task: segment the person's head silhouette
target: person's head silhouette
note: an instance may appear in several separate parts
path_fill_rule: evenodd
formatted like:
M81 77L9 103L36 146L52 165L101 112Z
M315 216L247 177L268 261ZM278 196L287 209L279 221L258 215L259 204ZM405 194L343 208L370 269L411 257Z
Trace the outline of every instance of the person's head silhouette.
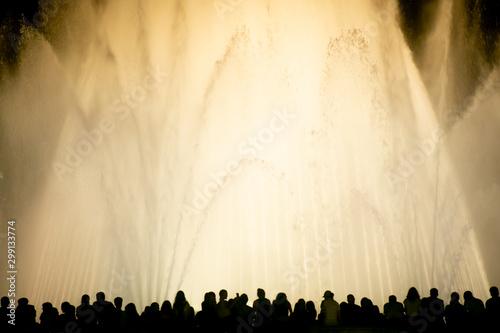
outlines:
M498 297L499 295L499 290L496 286L492 286L489 290L490 291L490 295L493 297Z
M330 290L328 290L324 292L324 296L322 296L326 299L333 299L334 295Z
M241 295L239 299L241 305L246 305L248 301L248 297L245 293Z
M151 308L152 312L159 312L160 310L160 308L159 303L155 302L154 301L151 305Z
M161 312L165 314L170 315L172 312L172 306L170 301L166 300L162 303L161 310Z
M420 299L419 293L415 287L411 287L408 291L407 295L407 299L411 301L416 301L414 300Z
M72 310L71 304L68 302L66 301L61 304L61 309L64 314L69 314Z
M83 295L82 295L81 299L81 303L84 304L88 305L90 302L90 296L86 294L85 294Z
M42 304L42 311L46 312L52 310L52 306L53 307L51 303L50 302L46 302Z
M227 299L228 295L228 294L227 290L223 289L221 289L219 293L220 300L224 301L225 300Z
M277 294L275 303L278 304L282 304L286 302L287 301L287 297L285 293L281 292Z
M114 301L115 307L119 310L121 310L123 303L123 299L120 297L115 297Z
M97 293L96 296L96 300L99 302L104 302L105 300L105 296L104 292L101 291Z
M28 305L29 302L27 298L23 297L23 298L18 299L18 306L19 306L23 307Z
M361 307L364 309L369 309L373 308L373 303L369 298L365 297L363 297L360 302Z
M463 297L464 295L464 300L469 300L473 298L473 295L471 291L465 291Z
M176 295L174 303L178 305L184 304L186 302L186 298L184 292L181 290L179 290Z

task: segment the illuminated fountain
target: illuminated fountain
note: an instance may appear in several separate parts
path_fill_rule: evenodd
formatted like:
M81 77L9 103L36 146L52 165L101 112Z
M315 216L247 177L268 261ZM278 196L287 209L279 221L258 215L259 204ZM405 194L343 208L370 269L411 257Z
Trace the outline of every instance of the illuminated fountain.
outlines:
M231 294L246 292L254 300L257 287L265 288L270 299L283 290L293 303L300 297L319 301L325 289L332 289L339 300L349 293L372 298L380 307L388 295L395 294L402 300L410 286L416 286L424 296L431 287L438 287L445 300L451 291L471 289L483 300L489 287L460 179L452 164L446 145L450 129L441 124L436 104L429 96L400 29L396 3L356 1L335 3L251 1L227 3L219 1L159 1L111 2L93 6L85 2L75 7L60 7L48 21L44 36L28 28L18 71L3 82L0 99L9 163L2 171L10 205L5 214L16 219L18 227L19 291L37 305L43 301L79 303L80 295L104 290L108 299L119 295L141 307L153 301L172 300L176 291L182 288L197 310L205 292L225 288ZM443 6L441 24L447 26L446 14L452 9ZM436 80L445 83L443 72Z

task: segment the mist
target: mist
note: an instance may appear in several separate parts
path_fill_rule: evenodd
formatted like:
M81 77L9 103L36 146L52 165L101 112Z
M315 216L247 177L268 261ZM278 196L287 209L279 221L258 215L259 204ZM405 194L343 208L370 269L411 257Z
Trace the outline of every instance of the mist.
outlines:
M392 293L402 300L412 285L425 295L436 286L445 300L452 291L472 290L476 296L486 300L489 286L500 284L498 208L499 75L494 56L478 49L483 31L471 29L466 2L442 2L428 7L433 16L414 44L397 2L373 1L129 1L73 2L44 10L47 20L22 29L14 63L3 63L0 91L0 152L2 225L11 219L16 221L18 293L37 305L45 301L78 303L81 295L105 291L108 299L119 296L142 307L156 300L171 299L180 288L196 309L206 291L226 288L230 294L246 292L251 300L260 286L272 298L283 290L292 302L302 297L319 302L325 289L331 289L341 301L350 293L369 297L380 307Z

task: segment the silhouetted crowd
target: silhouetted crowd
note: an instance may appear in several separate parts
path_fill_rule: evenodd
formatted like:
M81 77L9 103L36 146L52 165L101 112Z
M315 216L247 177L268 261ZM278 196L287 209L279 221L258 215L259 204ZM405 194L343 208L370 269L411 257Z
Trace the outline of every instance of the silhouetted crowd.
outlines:
M263 289L257 289L257 298L250 307L247 294L243 294L229 300L227 290L220 290L218 301L214 292L207 292L201 305L201 310L196 312L186 299L184 291L178 291L173 304L167 300L160 305L155 302L148 306L139 314L134 303L128 303L123 309L123 301L121 297L116 297L113 303L106 300L103 292L97 293L95 301L91 304L89 295L82 295L80 306L75 306L66 301L61 304L61 312L50 303L44 303L38 322L35 307L25 298L18 299L15 311L8 297L1 298L1 332L72 333L193 332L236 332L241 333L266 332L298 332L335 331L339 328L353 327L392 332L500 332L500 300L498 287L490 287L491 297L486 302L474 297L471 291L466 291L463 296L464 300L462 305L459 293L453 292L449 304L445 305L435 288L431 289L428 297L421 298L416 288L412 287L402 303L397 300L396 296L391 295L381 311L371 300L365 297L356 305L354 295L348 295L346 301L339 304L330 290L325 291L319 310L313 302L299 299L293 307L284 293L279 293L273 302L268 299Z

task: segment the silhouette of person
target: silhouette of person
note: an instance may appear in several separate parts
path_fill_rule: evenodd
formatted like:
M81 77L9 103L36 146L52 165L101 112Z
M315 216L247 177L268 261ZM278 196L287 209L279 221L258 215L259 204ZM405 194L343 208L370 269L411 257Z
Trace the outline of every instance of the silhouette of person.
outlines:
M374 305L372 301L368 297L363 297L360 302L361 306L359 317L359 324L366 326L379 326L381 319L381 315L378 306Z
M149 332L153 330L152 323L152 310L150 305L146 305L144 309L140 316L140 326L147 332Z
M53 307L53 305L49 302L47 302L42 304L42 312L40 316L40 326L41 332L45 332L46 333L55 331L57 329L58 321L59 314L57 308Z
M196 314L196 320L198 325L202 330L209 331L214 330L217 318L217 311L216 296L214 292L206 292L204 298L204 300L201 305L202 308L203 309Z
M175 298L173 306L173 313L174 317L178 320L187 320L189 316L189 310L190 306L187 300L183 291L179 290L176 295Z
M93 304L92 307L97 317L97 330L100 332L108 332L112 330L113 325L113 321L115 310L114 305L110 302L105 299L105 295L103 291L96 293L96 300Z
M219 301L217 304L217 316L222 319L223 318L227 317L231 314L228 302L227 300L228 294L227 290L223 289L219 291Z
M415 287L411 287L408 291L406 298L403 302L404 307L406 315L409 317L414 317L419 315L419 311L421 303L420 295Z
M171 302L167 300L165 300L162 304L160 311L161 321L161 331L168 331L170 328L172 323L173 313Z
M227 299L228 298L228 294L227 290L223 289L222 288L219 292L219 301L216 306L217 312L217 316L219 319L219 325L220 331L224 331L222 332L228 331L232 321L230 305Z
M59 315L58 322L59 331L63 332L69 330L73 322L76 328L76 322L75 307L68 302L66 301L61 304L61 311L63 312Z
M449 304L445 308L444 315L447 326L450 332L465 332L465 328L466 320L465 322L466 311L465 307L460 303L460 295L456 292L452 292Z
M126 315L124 311L125 310L122 310L123 303L123 299L120 297L115 297L114 302L115 310L114 321L115 325L120 332L124 330L126 323Z
M489 327L498 327L496 328L498 331L500 324L500 302L499 291L496 286L492 286L489 290L490 292L491 298L488 299L485 304L485 308L487 320Z
M83 333L92 332L96 331L97 325L97 315L94 309L90 304L90 299L89 295L85 294L81 298L81 303L76 309L76 315L78 327L81 328Z
M317 311L314 302L310 300L311 301L306 302L307 321L309 325L313 325L316 324L317 316Z
M251 307L247 305L248 301L248 297L244 292L241 296L237 296L235 300L234 308L235 310L235 315L242 317L245 321L248 318L252 311Z
M172 303L170 303L170 301L165 300L161 305L160 313L161 321L161 331L170 331L172 326L173 316L174 318L174 312L172 309Z
M340 305L334 299L334 294L330 290L326 290L324 294L324 299L321 303L321 309L320 313L322 320L323 325L328 326L335 326L340 324Z
M422 299L420 313L427 322L426 332L442 332L445 328L444 319L444 311L445 307L444 305L444 301L437 297L439 294L437 288L432 288L430 291L430 296Z
M272 313L272 308L270 300L265 297L265 292L263 289L259 288L258 290L257 288L257 297L258 297L253 303L253 310L261 312L264 316L266 318L270 318Z
M162 304L160 312L161 312L163 318L172 318L173 314L172 306L170 301L166 300L162 303Z
M6 296L3 296L0 301L0 316L1 320L0 327L2 332L9 332L13 330L11 329L14 325L11 325L7 322L11 319L8 315L10 314L10 309L8 308L10 303L10 299Z
M33 305L29 304L28 298L23 297L23 298L18 299L18 305L15 313L16 315L15 320L16 324L16 328L22 332L29 332L34 330L37 328L36 315L36 311Z
M471 291L465 291L464 294L464 306L467 312L468 325L471 329L478 330L482 329L484 323L485 315L485 310L483 301L479 299L474 297Z
M355 303L355 299L354 295L350 294L347 297L347 302L342 302L340 305L340 309L341 319L342 325L349 326L354 326L360 323L358 321L359 318L361 307Z
M422 322L420 315L421 298L416 288L412 286L408 291L407 295L403 303L406 315L408 319L408 323L414 330L418 328L418 330L425 329L426 323L424 319Z
M96 302L90 305L90 296L83 294L80 305L76 308L68 302L61 303L61 315L50 302L43 303L39 325L36 321L36 309L26 298L19 298L16 310L16 328L7 325L10 301L9 297L2 297L0 305L0 314L3 319L0 327L2 332L48 332L75 330L83 333L92 332L136 332L141 329L145 332L168 331L176 331L189 332L194 330L194 310L187 301L182 290L176 294L174 305L164 300L160 311L159 303L154 302L146 308L140 317L134 304L130 303L122 311L123 299L119 297L114 298L114 305L106 300L103 292L96 293ZM471 291L464 292L464 306L460 302L460 295L453 291L449 304L445 307L436 288L430 289L430 296L421 299L415 286L410 288L403 304L397 301L396 295L391 295L383 310L388 327L399 329L404 327L403 320L405 313L409 318L412 331L425 332L457 332L482 331L486 324L493 329L498 328L500 313L500 297L498 288L493 285L490 289L491 297L486 302L474 297ZM227 291L223 289L219 292L220 299L217 304L215 292L207 292L202 303L202 309L196 316L201 331L212 332L229 332L234 320L226 327L220 326L220 319L238 317L247 321L248 325L237 328L254 331L264 327L262 318L272 318L274 332L282 331L303 332L316 321L317 313L313 302L299 299L295 305L293 311L285 293L279 292L272 304L265 296L264 290L259 288L252 308L247 305L249 299L245 293L232 300L227 300ZM369 299L365 297L360 302L361 306L356 305L354 295L347 295L347 301L339 305L334 299L331 291L327 290L324 294L318 321L326 326L334 326L339 324L377 326L381 323L381 315L376 305ZM165 324L174 318L185 323L179 326ZM259 312L258 326L252 316Z
M140 317L137 311L136 307L134 303L129 303L125 306L126 322L126 332L131 333L138 332L140 325Z
M173 306L173 311L174 323L175 327L174 330L183 331L188 331L192 330L194 323L194 310L186 299L184 292L180 289L176 294Z
M282 292L281 292L277 294L276 298L273 302L272 307L273 305L273 320L276 321L287 321L289 320L289 316L292 312L292 308L290 303L287 298L286 294Z
M404 305L400 302L397 301L397 298L394 294L388 297L388 302L384 306L384 315L387 323L389 327L396 328L402 328L404 324L403 320L404 316Z
M305 300L302 298L298 300L294 306L293 312L290 318L290 321L293 326L295 332L302 332L307 331L306 329L308 325L308 314L306 310L306 304Z
M160 331L161 318L160 309L159 303L155 302L152 302L150 306L150 318L149 316L151 330L156 332Z
M271 303L269 299L265 297L266 295L264 289L258 288L257 291L257 299L253 303L253 313L252 326L259 329L263 330L267 329L267 326L271 319L272 313L272 307Z

